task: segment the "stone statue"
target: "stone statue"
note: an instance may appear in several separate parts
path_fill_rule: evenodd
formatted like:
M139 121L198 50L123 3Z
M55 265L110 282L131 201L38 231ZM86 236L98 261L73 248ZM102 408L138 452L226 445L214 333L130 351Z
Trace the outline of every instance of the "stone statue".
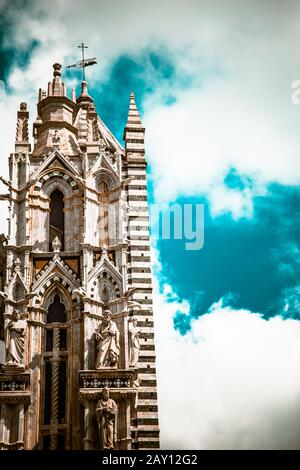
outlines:
M112 319L112 313L108 310L104 311L103 319L99 327L95 333L95 337L97 346L96 369L109 368L116 368L118 360L120 348L119 343L119 332L116 323Z
M100 448L105 449L115 449L117 442L117 417L118 409L116 404L114 400L110 397L109 390L106 386L102 392L102 398L97 402L96 409L96 415L98 424L99 434Z
M136 317L131 317L128 322L132 324L132 325L129 329L129 336L130 356L130 360L129 367L136 367L137 365L140 347L140 341L139 336L141 332L141 330L140 329L136 327L137 321Z
M6 342L7 360L7 364L14 364L18 365L23 366L23 361L25 346L25 329L24 322L20 318L20 314L18 310L15 310L12 315L12 320L10 320L6 327Z

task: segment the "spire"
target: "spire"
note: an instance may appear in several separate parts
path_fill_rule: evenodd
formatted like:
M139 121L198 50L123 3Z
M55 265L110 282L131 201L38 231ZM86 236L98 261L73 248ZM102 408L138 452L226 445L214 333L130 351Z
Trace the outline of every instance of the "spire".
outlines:
M130 95L130 100L128 117L126 127L135 128L143 128L142 123L140 117L135 101L135 97L133 92L131 92Z
M125 144L126 156L128 160L133 159L140 159L144 160L145 149L144 146L144 136L145 130L142 124L141 120L135 101L135 97L133 91L130 94L130 99L128 117L126 125L124 129L124 133L123 137Z
M66 92L65 85L61 80L61 70L62 66L58 63L54 63L56 64L53 64L53 78L52 82L48 82L48 87L47 92L41 89L40 88L39 93L38 102L40 102L46 98L51 96L66 96Z

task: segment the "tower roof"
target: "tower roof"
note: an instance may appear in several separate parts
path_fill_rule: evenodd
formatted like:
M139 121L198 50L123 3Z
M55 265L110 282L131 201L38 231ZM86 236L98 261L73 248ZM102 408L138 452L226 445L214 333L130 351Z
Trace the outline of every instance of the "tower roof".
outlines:
M35 140L33 152L33 156L40 157L56 146L67 156L75 156L79 154L82 148L89 147L90 153L98 151L100 143L103 144L102 140L111 151L116 151L124 155L124 149L110 131L104 124L98 115L95 108L94 100L88 93L88 83L84 80L81 84L81 92L76 100L75 89L72 93L72 101L67 97L64 83L61 80L61 65L56 62L53 66L53 80L48 85L48 92L44 91L40 88L37 108L38 112L38 116L34 124L34 134ZM138 113L134 102L136 112L138 116Z

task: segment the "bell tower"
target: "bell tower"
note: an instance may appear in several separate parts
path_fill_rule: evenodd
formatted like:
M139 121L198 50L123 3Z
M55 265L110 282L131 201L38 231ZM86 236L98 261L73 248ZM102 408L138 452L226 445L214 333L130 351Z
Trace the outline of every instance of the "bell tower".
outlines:
M94 99L89 95L87 81L82 81L80 94L77 98L73 89L71 100L61 79L61 66L57 62L53 67L53 78L45 90L40 89L38 95L37 116L33 124L33 149L29 143L28 128L29 115L26 103L21 103L17 116L15 151L9 157L9 180L2 179L8 190L6 198L9 202L9 224L7 236L1 236L0 259L0 337L4 350L0 373L0 449L145 449L159 448L151 268L144 140L144 130L132 92L130 98L128 118L124 131L124 149L97 115Z

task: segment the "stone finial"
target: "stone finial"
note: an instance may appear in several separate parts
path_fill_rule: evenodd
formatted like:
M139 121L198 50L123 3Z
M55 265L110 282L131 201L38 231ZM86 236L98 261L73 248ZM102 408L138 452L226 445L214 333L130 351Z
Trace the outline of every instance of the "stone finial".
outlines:
M60 252L61 246L61 242L57 236L53 239L52 244L52 248L55 254L58 254Z
M83 80L81 84L81 93L79 97L77 98L76 102L87 109L88 109L88 103L93 103L93 98L90 97L88 93L88 85L87 81Z
M105 244L103 244L102 249L102 257L107 257L108 255L107 245Z
M17 114L16 138L16 142L28 142L29 137L28 134L28 124L29 114L27 110L27 104L26 102L22 102L21 101L19 110Z
M64 83L62 83L61 78L61 66L58 62L53 65L53 77L52 84L48 85L48 96L65 96L65 90Z
M61 68L62 68L61 64L57 63L53 64L53 76L54 78L62 76L61 75Z
M81 86L81 95L84 96L88 96L88 85L86 81L82 81Z

